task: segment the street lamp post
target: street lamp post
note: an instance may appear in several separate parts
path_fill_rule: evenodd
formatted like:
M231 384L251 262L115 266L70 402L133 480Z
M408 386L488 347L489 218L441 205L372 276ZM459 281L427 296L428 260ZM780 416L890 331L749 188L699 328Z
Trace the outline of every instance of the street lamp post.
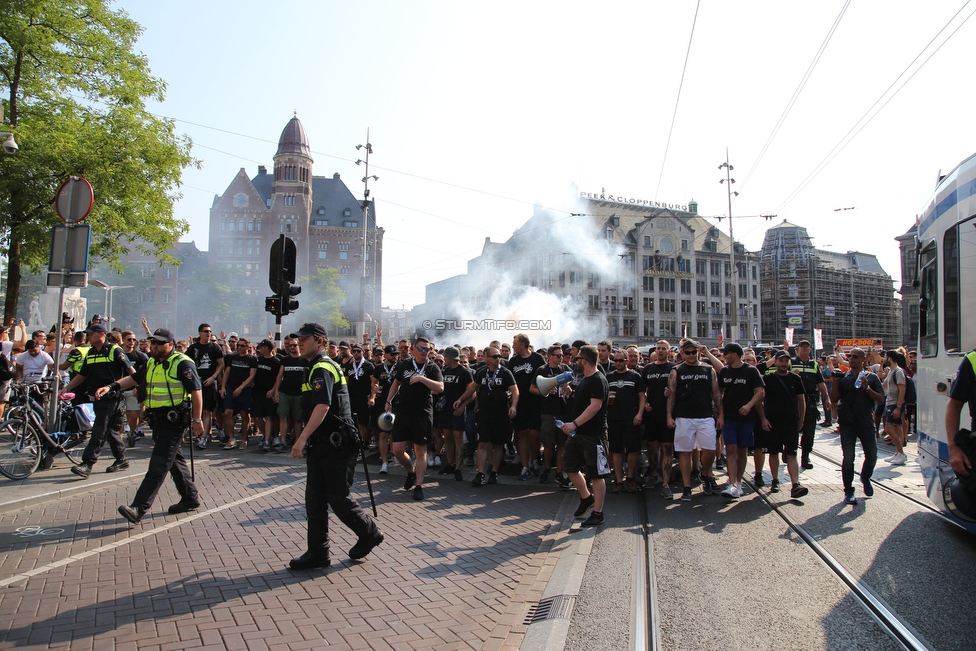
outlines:
M113 286L96 279L90 279L89 284L93 286L101 288L105 291L105 319L111 328L112 318L112 291L119 289L126 289L135 287L133 286Z
M364 184L364 199L362 204L363 212L362 255L360 295L360 310L357 337L361 338L366 331L366 323L367 319L366 306L367 264L367 259L369 247L367 246L370 196L370 192L367 182L371 179L378 182L378 176L369 174L369 155L373 152L369 138L369 130L367 130L366 145L356 145L357 150L365 149L365 159L356 160L356 165L365 164L365 175L362 180ZM375 258L373 262L375 270ZM373 252L375 257L375 249Z
M733 233L732 221L731 198L733 195L738 196L739 193L732 191L731 186L735 183L735 179L730 177L730 172L735 168L728 161L728 149L726 149L726 161L719 165L718 170L726 169L726 179L720 179L720 184L725 184L727 189L730 247L731 281L730 285L731 317L731 334L733 342L737 341L738 337L737 316L737 273L735 259L735 245Z

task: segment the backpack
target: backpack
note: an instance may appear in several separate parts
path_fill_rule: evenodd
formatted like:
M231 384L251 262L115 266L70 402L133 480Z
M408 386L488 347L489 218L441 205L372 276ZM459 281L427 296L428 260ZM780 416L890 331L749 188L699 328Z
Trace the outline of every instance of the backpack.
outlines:
M906 385L905 402L906 404L915 405L917 402L917 396L916 383L914 379L906 376Z
M3 383L14 378L15 376L11 369L9 361L4 354L0 354L0 383Z

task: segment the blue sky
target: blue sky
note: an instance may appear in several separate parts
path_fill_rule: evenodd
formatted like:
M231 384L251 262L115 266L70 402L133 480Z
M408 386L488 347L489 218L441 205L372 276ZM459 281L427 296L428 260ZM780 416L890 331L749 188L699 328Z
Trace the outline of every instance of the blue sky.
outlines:
M165 3L130 0L117 3L146 29L138 46L168 85L166 101L152 110L177 120L178 131L191 137L203 169L186 171L177 215L192 224L188 238L206 250L209 207L242 166L253 176L259 163L270 166L281 129L296 110L310 138L316 175L339 173L356 196L361 196L363 169L354 165L368 128L373 146L371 187L380 225L386 229L384 305L408 308L423 301L426 283L464 272L467 260L479 254L486 237L501 242L530 217L534 202L553 203L574 183L582 190L682 204L695 199L703 216L728 214L720 164L728 147L740 196L733 202L734 235L750 249L758 249L769 222L754 216L773 213L809 229L818 247L876 253L889 274L899 277L896 236L909 228L932 190L938 170L946 172L975 151L972 86L963 80L972 58L976 19L963 23L976 7L967 5L927 50L926 46L961 7L964 1L850 3L777 135L760 160L759 154L846 3L700 2L677 111L675 104L696 9L696 2L306 2L276 3L171 0ZM795 191L861 118L906 68L917 73L801 192ZM920 64L960 25L958 30L922 68Z

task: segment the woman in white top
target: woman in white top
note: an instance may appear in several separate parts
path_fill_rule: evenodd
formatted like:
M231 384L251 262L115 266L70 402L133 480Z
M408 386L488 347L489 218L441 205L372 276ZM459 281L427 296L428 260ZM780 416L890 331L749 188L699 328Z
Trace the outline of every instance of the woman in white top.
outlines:
M886 363L888 370L884 383L886 400L885 405L885 432L896 448L896 453L885 461L894 465L902 465L908 460L903 450L905 443L903 427L907 381L905 370L907 363L906 357L896 350L888 350L886 356Z

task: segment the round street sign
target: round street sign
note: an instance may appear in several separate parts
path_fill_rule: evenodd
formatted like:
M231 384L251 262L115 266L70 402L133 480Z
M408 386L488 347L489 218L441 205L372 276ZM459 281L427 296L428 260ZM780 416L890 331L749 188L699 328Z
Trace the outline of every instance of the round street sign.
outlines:
M55 205L57 214L65 224L75 224L85 219L92 208L94 199L92 185L83 177L71 176L61 184L56 194Z

